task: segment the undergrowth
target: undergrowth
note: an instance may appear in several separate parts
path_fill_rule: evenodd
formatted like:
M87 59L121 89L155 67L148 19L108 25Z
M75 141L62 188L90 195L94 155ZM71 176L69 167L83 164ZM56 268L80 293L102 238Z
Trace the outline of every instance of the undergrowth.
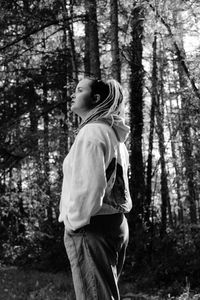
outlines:
M35 270L27 270L20 269L16 267L0 267L0 300L48 300L75 300L74 292L71 275L70 273L62 272L54 273L37 271ZM140 292L135 290L134 285L130 282L126 282L122 280L120 283L120 291L122 300L184 300L200 300L200 294L195 293L190 289L189 285L185 287L185 290L183 291L176 297L171 295L169 290L155 290L150 293Z

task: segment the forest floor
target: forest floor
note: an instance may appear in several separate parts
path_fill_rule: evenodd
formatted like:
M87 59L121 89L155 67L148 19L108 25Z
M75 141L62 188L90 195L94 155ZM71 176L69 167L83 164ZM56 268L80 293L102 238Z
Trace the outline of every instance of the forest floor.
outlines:
M0 300L44 300L75 300L75 299L71 275L63 272L55 273L47 273L34 270L27 270L20 269L16 267L5 267L0 266ZM123 281L120 285L121 297L122 300L160 300L165 299L192 300L196 300L200 299L200 294L198 294L191 296L187 293L182 294L178 297L170 297L170 295L164 298L160 296L156 295L147 295L143 293L135 293L131 290L132 288L131 284Z

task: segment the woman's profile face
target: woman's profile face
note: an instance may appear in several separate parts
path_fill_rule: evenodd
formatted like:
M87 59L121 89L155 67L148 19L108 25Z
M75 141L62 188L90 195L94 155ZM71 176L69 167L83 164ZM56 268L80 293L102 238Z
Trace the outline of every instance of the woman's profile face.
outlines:
M77 86L74 95L73 93L71 97L72 99L71 110L82 118L92 109L92 99L91 82L90 80L85 78L79 82Z

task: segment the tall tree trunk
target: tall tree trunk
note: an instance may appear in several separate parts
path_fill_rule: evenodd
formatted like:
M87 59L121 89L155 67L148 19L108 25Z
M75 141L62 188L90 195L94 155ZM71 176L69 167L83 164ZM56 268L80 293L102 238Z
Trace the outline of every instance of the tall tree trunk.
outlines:
M156 110L157 129L159 148L160 157L161 169L161 227L160 232L161 236L164 236L166 232L167 222L167 209L168 211L169 223L171 227L173 226L173 222L171 210L169 191L168 184L168 179L166 166L165 157L165 141L163 123L164 125L164 110L163 91L163 87L162 82L164 82L163 75L163 64L161 60L160 67L160 75L161 81L160 92L160 96L157 97Z
M86 15L85 30L85 41L84 58L84 66L85 74L86 76L90 75L90 68L91 70L90 63L90 37L89 39L90 33L89 28L90 26L88 18L88 15Z
M143 79L144 73L142 63L142 53L143 49L142 46L143 24L143 15L142 8L134 2L134 6L132 10L132 30L131 34L132 40L130 46L130 70L131 68L130 87L131 96L130 105L130 112L131 120L130 118L131 136L131 155L130 159L131 169L131 185L130 185L133 202L133 208L130 215L130 225L134 228L137 224L141 224L143 219L144 192L145 188L144 177L143 158L142 151L142 143L143 121Z
M68 12L66 0L62 0L63 13L64 27L64 32L66 27L68 34L68 39L70 52L71 56L72 72L72 79L76 81L77 83L78 79L78 73L76 57L75 46L74 42L73 25L73 4L71 0L70 3L70 7L71 21L71 25L69 22L69 14ZM67 47L67 44L66 42L65 47ZM67 54L66 56L66 61L67 59ZM67 42L67 38L66 41Z
M180 178L182 175L181 176L181 171L179 170L178 159L175 141L176 139L176 133L173 132L176 131L177 115L175 121L173 115L174 114L173 109L174 108L172 104L171 98L169 98L170 106L170 110L167 110L167 120L169 132L170 133L171 149L173 161L173 166L175 171L175 175L176 181L175 179L177 197L178 207L178 224L182 224L183 222L183 206L181 200L181 182ZM175 109L180 109L179 107Z
M191 138L190 127L190 121L188 117L188 114L190 107L188 99L184 92L182 95L182 137L183 149L185 164L185 172L187 183L188 190L188 194L187 201L189 202L190 208L190 215L191 223L195 223L197 222L196 201L196 191L195 184L194 165L193 156L192 151L193 153L193 147ZM180 72L180 85L182 85L182 81L181 76L182 76L181 69Z
M46 69L44 65L42 72L43 78L43 108L44 112L43 116L44 126L44 152L44 160L43 164L44 170L44 187L47 198L48 196L47 213L48 221L51 225L53 220L52 215L52 205L51 201L50 182L50 174L49 155L49 117L48 113L46 109L48 102L47 100L48 98L47 80L46 75Z
M38 152L38 118L36 114L38 99L38 95L36 94L33 82L30 82L29 85L29 94L30 96L28 100L29 100L29 113L30 123L31 141L32 147L32 149L33 147L37 154Z
M87 72L89 76L90 75L94 76L98 78L101 78L100 64L99 53L99 40L98 36L97 17L97 9L96 0L85 0L86 19L85 30L86 41L85 42L85 52L86 50L85 57L85 63L89 61L89 66L85 66L89 72Z
M21 163L19 163L19 165L17 169L17 173L18 177L17 185L18 191L17 189L19 200L19 218L17 219L18 227L18 233L23 235L25 234L25 230L24 219L26 215L24 207L23 198L21 195L23 190L22 189L22 172Z
M24 235L25 233L25 229L24 222L25 212L23 203L22 192L22 166L20 161L17 166L17 171L16 169L17 175L17 183L18 203L18 210L19 208L18 218L16 218L16 230L17 234L21 234ZM21 132L20 119L17 119L16 138L18 140L20 140ZM20 115L20 99L17 94L16 96L16 107L17 115ZM20 85L19 84L19 79L17 73L16 75L16 86Z
M182 135L183 151L185 163L185 173L187 182L188 192L187 200L190 206L190 215L191 223L197 223L196 199L195 175L194 172L193 148L190 129L191 127L191 123L189 115L190 113L190 96L188 91L187 93L188 87L187 80L184 68L182 62L179 60L177 60L178 66L179 82L182 93L181 92L182 113L181 111L182 121ZM174 15L174 22L177 29L179 33L179 47L183 60L185 60L186 56L183 44L183 34L182 29L177 21L180 17L181 20L181 15Z
M153 59L152 80L152 99L150 115L150 123L149 142L149 146L147 163L146 180L146 188L145 199L144 218L146 223L149 224L150 222L150 208L152 193L152 160L153 142L155 123L155 106L157 101L156 96L157 98L157 84L158 86L157 79L157 62L156 64L157 56L157 34L155 31L154 35L153 50Z
M111 46L112 66L112 77L120 82L121 82L121 65L119 49L118 32L118 0L110 0L110 10L111 28L110 32L111 42Z
M157 130L159 141L159 151L160 155L161 171L161 228L160 232L162 237L166 233L167 221L167 206L169 209L169 216L170 216L171 210L169 206L170 202L169 192L167 180L167 176L165 158L165 153L164 136L163 123L163 118L162 114L158 108L156 115L157 123ZM172 222L172 218L170 218L171 222Z

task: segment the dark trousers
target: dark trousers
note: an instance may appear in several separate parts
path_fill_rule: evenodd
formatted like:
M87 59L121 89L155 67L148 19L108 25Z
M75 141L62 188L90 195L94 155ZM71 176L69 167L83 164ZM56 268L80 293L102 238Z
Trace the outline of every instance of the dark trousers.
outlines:
M72 274L76 297L77 300L119 300L120 298L118 286L118 280L122 270L125 258L126 250L128 242L129 234L128 226L126 218L123 214L115 214L113 215L104 215L92 217L90 224L82 228L71 233L65 232L64 241L67 253L71 266Z

